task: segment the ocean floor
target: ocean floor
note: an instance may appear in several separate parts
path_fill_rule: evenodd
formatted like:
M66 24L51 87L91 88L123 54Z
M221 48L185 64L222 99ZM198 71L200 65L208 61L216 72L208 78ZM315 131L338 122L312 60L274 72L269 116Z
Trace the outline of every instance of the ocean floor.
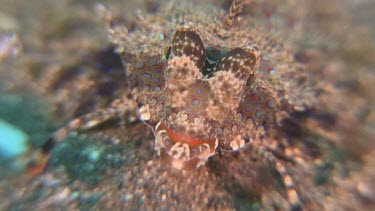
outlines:
M186 11L180 5L177 13L174 9L176 2L147 0L139 1L27 1L0 0L0 210L152 210L290 210L285 182L271 162L257 158L252 146L210 157L204 166L190 170L178 170L166 165L154 150L154 134L147 124L135 120L128 122L119 117L116 121L85 131L72 131L62 142L52 149L46 169L40 175L33 175L25 169L32 153L40 148L56 130L71 120L85 114L110 107L130 93L124 67L120 56L116 52L120 47L130 52L132 45L123 47L121 35L108 33L108 17L103 17L103 5L113 12L114 20L126 26L129 34L149 33L141 27L168 32L156 38L135 37L132 41L151 46L150 52L168 42L168 35L184 15L204 24L221 20L213 18L229 12L230 0L210 1L187 0ZM294 183L302 207L306 210L375 210L375 59L375 32L374 17L375 3L370 0L317 1L311 0L296 1L248 0L238 20L263 29L252 33L261 52L277 57L278 68L269 70L271 74L295 68L295 78L280 82L271 81L271 91L281 84L286 87L289 104L294 105L277 134L272 138L286 144L294 153L291 158L281 155L275 150L276 157L283 162ZM154 22L171 27L167 29L150 24ZM174 11L173 15L165 14L160 11ZM301 72L307 73L305 78L299 78ZM237 38L222 38L228 42Z

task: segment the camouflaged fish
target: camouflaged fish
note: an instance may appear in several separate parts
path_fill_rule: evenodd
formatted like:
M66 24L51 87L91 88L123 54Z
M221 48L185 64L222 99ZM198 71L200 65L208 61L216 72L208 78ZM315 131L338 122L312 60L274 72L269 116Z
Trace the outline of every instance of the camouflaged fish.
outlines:
M104 12L112 38L122 56L131 92L131 98L123 103L105 110L85 115L72 121L66 126L57 131L34 156L35 160L43 161L30 165L30 169L35 173L42 171L52 148L72 131L83 131L97 126L109 120L119 116L125 116L129 122L139 119L153 128L155 139L155 149L163 162L177 169L194 169L204 165L208 158L226 151L238 150L247 144L252 144L263 150L264 154L275 167L282 177L292 209L300 207L300 201L292 181L284 166L272 153L267 145L263 145L261 139L270 130L279 127L278 115L279 111L300 107L290 96L284 98L277 95L281 89L265 88L265 83L282 83L275 81L260 80L274 68L256 44L256 38L240 32L241 39L232 36L231 28L237 20L237 15L241 13L244 1L233 1L229 12L218 23L215 28L204 28L188 21L177 24L174 30L168 29L156 29L155 26L147 25L145 31L137 32L130 32L124 27L116 25L111 14ZM145 47L142 35L152 29L157 31L149 36L159 33L163 36L163 41ZM222 32L220 28L228 30ZM285 104L289 107L284 110ZM290 102L285 103L285 98Z

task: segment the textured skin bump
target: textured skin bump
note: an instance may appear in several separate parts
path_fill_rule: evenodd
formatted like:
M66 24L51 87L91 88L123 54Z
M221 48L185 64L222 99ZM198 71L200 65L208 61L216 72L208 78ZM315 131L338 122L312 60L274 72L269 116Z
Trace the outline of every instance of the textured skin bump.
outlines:
M183 25L179 25L173 35L172 40L172 52L174 56L178 57L185 56L190 57L192 61L194 61L195 64L198 69L200 69L204 66L205 60L205 49L202 41L200 37L196 31L193 24L185 24Z
M222 71L226 71L231 72L238 78L242 80L246 80L250 74L255 74L254 69L258 62L260 53L256 47L250 46L246 46L248 47L235 48L226 53L217 63L214 68L212 74Z
M255 78L256 72L255 70L258 63L259 57L259 53L257 49L251 46L247 46L249 47L236 48L230 51L223 56L217 63L212 72L212 76L209 80L211 85L212 91L219 103L226 107L233 109L237 108L239 102L243 93L247 82L249 77Z

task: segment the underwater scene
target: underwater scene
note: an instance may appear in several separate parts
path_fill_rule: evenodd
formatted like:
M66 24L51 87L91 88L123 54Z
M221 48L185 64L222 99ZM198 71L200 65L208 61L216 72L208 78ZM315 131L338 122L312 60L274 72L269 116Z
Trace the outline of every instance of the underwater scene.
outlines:
M106 0L102 1L82 0L40 1L0 0L0 210L270 210L375 210L375 14L375 2L371 0L203 0Z

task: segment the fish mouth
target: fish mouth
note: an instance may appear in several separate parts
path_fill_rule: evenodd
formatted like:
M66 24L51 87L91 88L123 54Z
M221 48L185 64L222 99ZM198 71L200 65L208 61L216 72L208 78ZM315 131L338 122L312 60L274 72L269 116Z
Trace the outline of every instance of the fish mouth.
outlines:
M216 154L216 149L218 146L218 141L216 138L198 139L193 138L187 134L183 133L179 134L174 133L171 129L164 124L160 122L155 126L155 149L157 153L160 157L164 163L166 163L179 170L185 170L197 168L205 164L208 158Z

